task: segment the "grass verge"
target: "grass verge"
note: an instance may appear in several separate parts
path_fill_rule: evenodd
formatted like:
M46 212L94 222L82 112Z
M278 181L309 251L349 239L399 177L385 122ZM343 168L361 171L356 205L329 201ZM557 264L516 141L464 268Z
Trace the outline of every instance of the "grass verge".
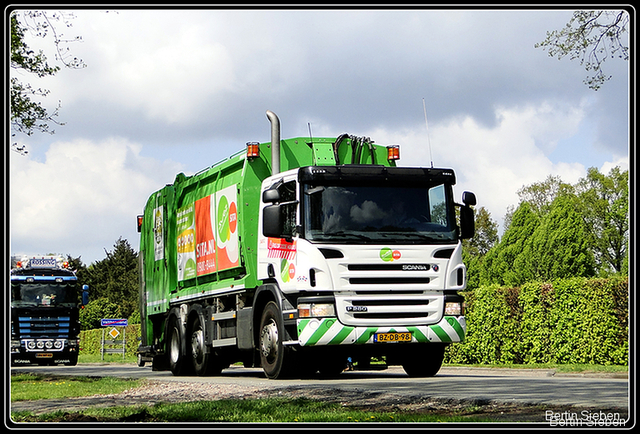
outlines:
M47 399L56 399L104 394L116 394L128 389L137 387L142 384L145 380L123 379L108 377L93 378L87 377L76 377L45 375L38 375L30 373L13 373L11 377L11 402L17 401Z
M98 408L88 409L81 412L71 413L60 411L53 413L38 415L33 415L29 412L12 412L12 420L17 423L27 422L208 422L231 423L358 423L366 422L387 423L418 422L426 423L435 422L481 422L490 421L485 417L479 417L462 410L450 415L436 415L413 412L385 411L371 411L354 409L335 403L329 403L303 398L267 398L263 399L200 401L176 404L168 404L160 403L153 406L137 406ZM470 408L471 413L475 410Z

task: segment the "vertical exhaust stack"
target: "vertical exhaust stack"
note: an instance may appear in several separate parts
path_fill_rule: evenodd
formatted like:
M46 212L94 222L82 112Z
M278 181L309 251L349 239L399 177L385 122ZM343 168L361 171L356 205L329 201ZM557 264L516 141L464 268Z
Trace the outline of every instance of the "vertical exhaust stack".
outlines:
M267 117L271 123L271 155L272 175L280 174L280 122L278 116L268 109L266 112Z

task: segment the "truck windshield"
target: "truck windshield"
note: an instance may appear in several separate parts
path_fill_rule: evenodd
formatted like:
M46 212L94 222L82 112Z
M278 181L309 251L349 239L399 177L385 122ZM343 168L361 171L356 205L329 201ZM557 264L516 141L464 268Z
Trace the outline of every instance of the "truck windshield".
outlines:
M411 244L430 243L449 243L456 240L457 230L450 186L443 184L428 186L416 186L360 185L356 186L340 185L321 185L303 184L304 216L304 234L306 239L317 242L382 243L394 242Z
M11 282L11 298L12 306L16 307L21 306L48 306L71 305L76 305L78 301L77 296L76 282L72 281L54 282L56 281L36 282L21 282Z

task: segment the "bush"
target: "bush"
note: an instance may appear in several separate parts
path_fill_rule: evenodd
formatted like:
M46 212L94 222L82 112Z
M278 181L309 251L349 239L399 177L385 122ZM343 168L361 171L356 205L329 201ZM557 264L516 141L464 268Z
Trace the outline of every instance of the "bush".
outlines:
M121 314L120 307L116 304L109 301L105 298L101 298L89 302L89 303L80 310L81 330L89 330L101 327L101 319L108 318L120 318Z
M80 355L100 355L102 337L103 333L107 333L112 327L80 331ZM117 339L122 339L123 332L125 336L125 356L135 356L140 342L140 324L134 324L123 327L116 327L121 334ZM113 357L116 355L109 355L106 357Z
M571 363L613 365L628 365L628 278L599 279L573 278L559 280L549 283L528 283L519 288L502 287L495 285L481 287L465 295L467 302L466 316L467 334L465 342L448 346L445 362L452 363L494 364L526 363Z

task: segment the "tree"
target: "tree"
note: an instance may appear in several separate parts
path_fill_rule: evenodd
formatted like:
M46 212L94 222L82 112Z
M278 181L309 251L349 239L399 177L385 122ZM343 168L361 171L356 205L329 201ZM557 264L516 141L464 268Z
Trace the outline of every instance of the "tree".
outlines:
M81 40L79 36L71 40L63 39L63 34L58 31L54 23L61 23L67 27L71 27L70 20L73 16L68 14L60 13L50 13L39 11L12 12L10 19L11 42L10 47L10 66L12 71L23 71L41 78L54 75L60 70L60 66L50 66L45 55L41 50L37 53L30 49L25 41L25 33L29 31L36 36L45 38L49 33L53 35L56 52L56 60L62 63L66 68L80 68L85 66L82 60L71 56L66 43ZM49 93L48 89L36 88L13 75L10 79L10 119L13 138L17 132L31 136L36 131L53 134L49 124L64 125L55 119L59 115L60 101L53 112L49 112L40 102L32 99L46 97ZM11 149L24 155L28 152L24 145L20 146L16 143L11 143Z
M123 316L128 317L138 306L138 256L125 239L119 238L115 244L112 252L106 251L106 259L92 264L87 270L88 279L90 283L90 292L92 300L103 298L118 305Z
M475 234L473 238L463 241L463 245L472 256L484 256L498 241L498 224L492 220L490 212L485 207L480 207L475 213Z
M610 171L608 176L601 173L595 168L588 169L587 176L579 181L576 187L579 199L577 203L585 224L594 241L594 254L601 270L612 270L618 273L624 270L627 260L629 229L629 171L621 171L619 167L615 167Z
M494 284L517 286L525 282L524 270L518 262L522 260L520 256L540 223L540 218L527 201L521 203L513 214L510 226L505 232L500 242L485 255L481 278L482 284Z
M514 265L522 270L523 283L530 281L542 281L549 282L555 279L574 277L591 277L595 275L595 261L592 250L593 243L581 216L576 210L576 198L571 196L560 196L553 201L548 213L542 217L540 225L536 228L531 237L525 242L525 246Z
M591 75L586 77L584 82L591 89L598 90L604 82L612 78L604 73L602 66L606 59L617 57L625 60L629 60L629 47L624 44L623 37L627 31L629 20L629 14L625 11L610 11L583 10L574 12L572 17L563 29L548 32L545 40L534 47L548 50L549 56L560 59L568 55L571 60L579 59L581 64Z
M470 289L476 288L480 286L480 274L483 267L484 257L498 241L498 224L491 219L491 215L487 209L482 207L475 211L475 233L474 237L468 240L463 240L463 262L467 265L468 273L467 271L468 280L467 287Z
M528 186L523 186L517 193L521 201L527 201L532 207L533 211L542 216L549 212L554 201L560 195L572 194L572 187L568 184L563 183L559 176L549 175L544 181L535 183Z

